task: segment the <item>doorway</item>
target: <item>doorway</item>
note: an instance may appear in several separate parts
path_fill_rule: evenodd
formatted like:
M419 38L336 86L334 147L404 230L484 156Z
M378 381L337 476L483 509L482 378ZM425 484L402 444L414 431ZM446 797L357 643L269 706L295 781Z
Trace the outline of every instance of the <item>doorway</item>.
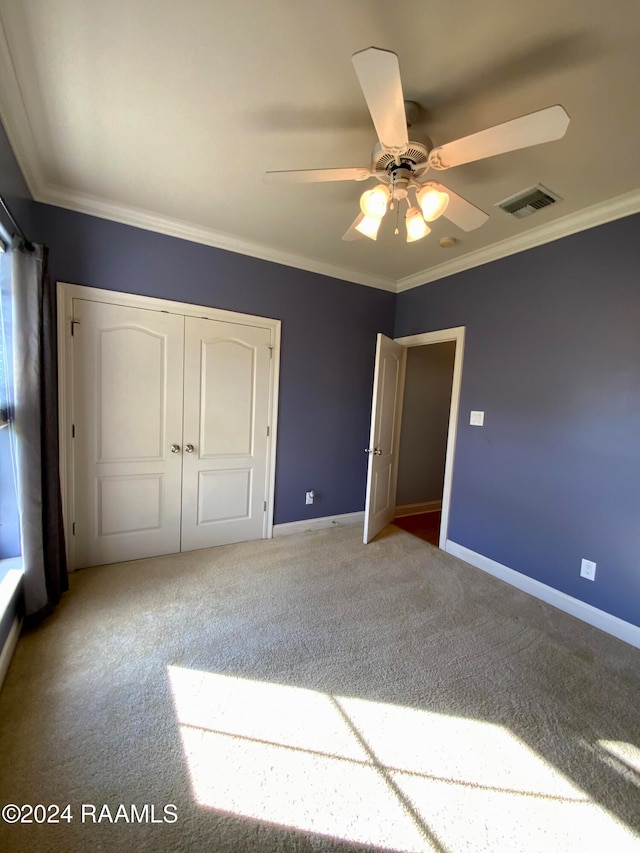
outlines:
M411 347L407 350L401 432L399 445L395 516L394 524L435 546L439 543L445 461L455 353L455 340Z
M393 341L378 334L374 382L365 514L364 542L369 541L396 517L398 472L400 452L400 441L405 414L404 410L406 366L410 349L449 342L454 348L453 367L450 376L450 395L446 433L439 532L437 539L438 546L445 551L448 534L451 491L464 350L464 327L454 328L399 338ZM384 480L385 490L378 487L380 465L383 460L386 473ZM436 506L424 506L426 502L415 501L423 506L409 507L409 511L418 509L421 513ZM386 364L398 364L397 370L390 370Z

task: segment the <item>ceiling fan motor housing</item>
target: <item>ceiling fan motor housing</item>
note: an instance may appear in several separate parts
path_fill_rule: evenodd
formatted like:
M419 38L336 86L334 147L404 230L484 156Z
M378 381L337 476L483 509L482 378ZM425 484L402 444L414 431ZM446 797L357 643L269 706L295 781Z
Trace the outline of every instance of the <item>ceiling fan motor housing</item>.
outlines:
M432 146L429 139L425 142L410 139L406 150L400 157L401 165L397 164L394 155L386 152L379 143L374 147L372 155L372 172L385 172L385 175L379 176L382 183L395 183L400 176L399 174L394 182L392 176L397 172L406 174L409 169L408 177L416 178L423 174L428 167L428 159Z

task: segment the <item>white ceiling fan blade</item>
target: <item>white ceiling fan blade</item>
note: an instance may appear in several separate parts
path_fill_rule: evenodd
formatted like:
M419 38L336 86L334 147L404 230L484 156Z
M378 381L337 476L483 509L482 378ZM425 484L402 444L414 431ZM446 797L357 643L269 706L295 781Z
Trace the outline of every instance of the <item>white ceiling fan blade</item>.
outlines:
M397 55L391 51L371 47L353 54L352 61L381 145L386 152L395 155L403 154L408 145L408 139L403 92Z
M449 202L443 214L442 215L462 230L469 232L480 227L488 220L489 216L483 211L475 206L471 203L448 188L434 181L427 181L426 185L431 186L437 190L446 193L449 197Z
M353 241L358 240L364 237L356 228L364 218L364 214L360 212L351 225L344 234L342 238L343 241Z
M371 169L364 167L322 169L308 170L272 171L266 171L264 178L265 182L271 184L288 184L318 182L345 181L351 180L362 181L372 176Z
M445 169L527 147L559 139L566 133L570 118L562 106L556 105L487 129L433 149L429 157L429 165L436 169Z

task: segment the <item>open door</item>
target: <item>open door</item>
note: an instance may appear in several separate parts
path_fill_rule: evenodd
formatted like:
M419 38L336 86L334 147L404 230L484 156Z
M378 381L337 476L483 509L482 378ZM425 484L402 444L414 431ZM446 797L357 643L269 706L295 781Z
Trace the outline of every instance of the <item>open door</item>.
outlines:
M378 333L374 374L373 397L369 448L365 451L369 454L363 543L369 543L394 517L397 474L397 463L406 358L406 348L383 335Z

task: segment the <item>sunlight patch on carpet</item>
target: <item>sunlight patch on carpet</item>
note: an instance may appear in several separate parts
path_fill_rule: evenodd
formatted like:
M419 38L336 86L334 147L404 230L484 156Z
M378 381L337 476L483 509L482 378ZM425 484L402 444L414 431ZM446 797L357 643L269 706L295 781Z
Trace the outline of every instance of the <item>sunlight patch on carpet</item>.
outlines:
M626 771L631 771L624 774L640 787L640 749L631 743L625 742L606 740L600 740L598 745L618 764L622 764Z
M403 853L488 849L590 851L606 848L637 853L637 840L574 784L504 727L485 722L355 698L330 695L312 690L169 666L168 674L195 800L202 806L290 828Z

